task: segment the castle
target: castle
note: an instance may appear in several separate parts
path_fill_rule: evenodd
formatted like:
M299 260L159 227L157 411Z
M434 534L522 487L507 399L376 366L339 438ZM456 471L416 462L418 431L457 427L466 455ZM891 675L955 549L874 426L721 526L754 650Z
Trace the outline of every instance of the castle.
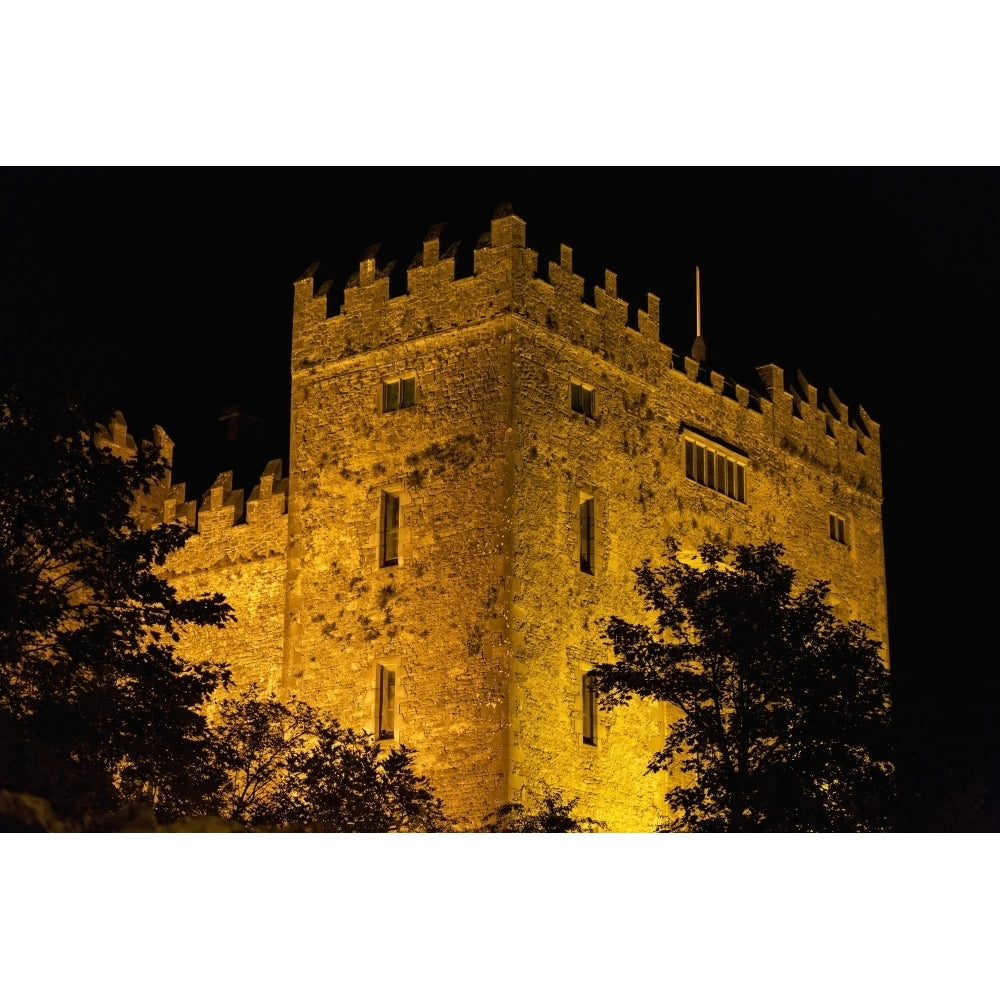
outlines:
M412 747L451 815L472 826L502 803L548 786L579 799L579 809L618 830L652 830L663 817L664 774L645 775L648 758L663 744L666 708L639 702L605 713L587 686L587 670L611 655L598 625L602 617L644 618L631 570L674 535L690 553L702 540L781 541L802 579L828 578L837 614L866 621L887 640L879 427L861 408L856 420L831 390L822 395L800 375L790 385L777 365L759 367L760 394L706 368L700 335L688 358L661 342L658 299L650 294L633 330L610 271L588 305L569 247L538 276L538 254L526 245L526 224L508 208L498 211L474 252L474 274L456 279L454 250L442 252L439 227L429 233L407 272L407 293L390 297L388 274L370 250L347 286L339 314L328 315L328 284L315 288L315 266L294 284L290 475L272 461L245 502L230 473L219 476L198 505L168 481L160 518L187 520L198 531L166 567L182 596L217 590L226 595L239 620L224 631L204 630L185 639L186 654L229 661L238 680L329 709L342 723ZM121 447L126 434L122 423L106 432Z

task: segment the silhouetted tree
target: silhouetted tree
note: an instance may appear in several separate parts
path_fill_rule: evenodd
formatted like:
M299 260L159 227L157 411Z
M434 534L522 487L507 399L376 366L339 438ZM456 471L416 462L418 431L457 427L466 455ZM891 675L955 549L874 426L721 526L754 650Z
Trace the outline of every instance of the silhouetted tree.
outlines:
M487 817L481 832L502 833L543 833L598 832L606 829L606 824L590 817L578 817L572 816L579 799L564 800L561 792L546 789L540 797L534 796L530 807L518 802L505 803Z
M614 648L616 662L594 667L594 683L606 704L624 703L636 696L665 702L675 710L663 748L650 760L650 771L669 769L678 779L665 798L677 815L664 829L679 831L797 831L882 830L890 827L892 775L889 740L889 675L879 656L880 646L861 622L839 622L828 604L829 584L818 581L793 594L795 571L782 560L783 548L775 542L729 548L708 544L699 549L701 566L681 561L677 544L668 539L667 563L654 568L648 559L636 570L637 588L655 619L655 625L632 624L614 616L604 623L604 634Z
M213 710L214 762L227 777L221 805L222 814L249 826L337 832L369 832L438 831L449 827L440 803L426 778L415 773L412 750L404 746L384 749L372 735L343 728L311 706L296 699L283 704L273 696L263 699L255 685L236 698L225 698Z
M189 531L177 523L138 531L131 515L136 501L157 479L163 469L153 449L145 446L131 462L95 444L92 423L74 406L0 385L0 788L45 797L66 819L118 810L130 803L147 802L166 816L196 809L209 801L218 781L204 762L206 724L200 708L228 674L221 664L189 662L178 655L174 644L186 626L222 626L232 615L221 594L183 600L154 569L183 544Z

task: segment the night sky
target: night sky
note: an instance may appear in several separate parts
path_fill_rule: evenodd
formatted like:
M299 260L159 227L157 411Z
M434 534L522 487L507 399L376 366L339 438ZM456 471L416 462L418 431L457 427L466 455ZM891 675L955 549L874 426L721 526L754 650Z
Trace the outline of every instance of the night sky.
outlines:
M962 441L984 434L975 417L989 391L983 346L997 329L996 284L1000 269L1000 174L996 171L873 170L477 169L297 170L293 171L6 170L0 174L0 282L4 365L47 365L105 413L120 408L137 438L160 423L176 442L174 480L188 482L188 498L197 497L234 458L218 418L228 403L265 422L257 456L238 455L237 484L250 488L269 457L287 458L291 284L313 261L323 261L318 277L342 290L366 247L380 241L379 264L395 259L392 294L404 291L406 268L432 224L446 223L442 246L459 240L458 275L470 273L473 247L501 201L527 221L528 245L540 253L540 274L563 242L574 248L574 268L593 286L607 269L617 272L619 296L629 301L631 326L649 291L661 297L661 339L686 354L694 337L693 265L702 267L703 328L710 367L758 390L753 367L770 361L834 391L855 412L859 402L882 427L889 618L901 786L925 829L966 828L998 813L1000 752L994 656L981 653L968 567L989 537L988 519L976 517L984 483L961 470Z

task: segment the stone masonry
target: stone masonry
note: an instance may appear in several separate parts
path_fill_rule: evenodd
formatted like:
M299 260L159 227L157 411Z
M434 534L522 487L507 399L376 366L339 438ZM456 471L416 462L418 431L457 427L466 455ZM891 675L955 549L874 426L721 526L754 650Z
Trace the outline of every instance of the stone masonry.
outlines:
M658 300L651 294L633 330L610 271L589 306L568 246L541 278L520 217L500 209L474 252L474 275L456 280L454 253L442 253L435 228L407 271L408 293L390 298L388 273L369 252L347 287L339 314L328 316L327 286L314 288L314 266L294 286L290 471L284 480L279 463L270 463L247 502L223 473L198 506L170 483L162 516L197 523L197 533L167 567L182 594L221 590L236 610L237 624L185 638L186 653L230 661L238 680L327 708L345 725L379 733L389 712L392 739L413 747L451 815L470 827L502 803L548 786L580 800L580 810L619 830L652 830L662 818L666 775L645 775L645 764L664 739L665 708L641 703L590 716L582 679L590 665L610 657L599 626L606 615L643 618L631 571L673 535L690 554L702 540L781 541L802 580L829 579L837 614L867 621L884 642L887 637L879 429L861 408L856 420L830 389L823 396L800 375L788 385L780 367L762 366L760 393L734 383L660 341Z

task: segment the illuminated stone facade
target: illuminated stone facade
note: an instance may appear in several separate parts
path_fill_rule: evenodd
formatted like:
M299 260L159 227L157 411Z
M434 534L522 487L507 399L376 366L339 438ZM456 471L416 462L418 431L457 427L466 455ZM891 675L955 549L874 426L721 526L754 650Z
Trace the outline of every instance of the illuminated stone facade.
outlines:
M839 613L867 621L886 639L879 428L862 410L856 423L831 391L824 401L801 377L789 387L777 366L761 367L762 395L734 384L660 342L658 299L651 295L633 330L610 271L588 305L568 247L541 278L520 218L501 211L474 253L474 275L460 279L433 231L407 273L408 294L390 297L387 273L369 256L349 284L339 314L328 316L327 286L315 290L312 270L296 283L293 322L290 475L272 462L246 504L224 474L195 511L182 486L171 488L163 516L197 521L198 533L168 567L183 593L221 589L236 609L238 624L189 638L189 652L229 660L241 680L330 709L343 724L372 731L385 729L418 752L418 768L430 776L452 815L472 825L503 802L546 785L580 801L580 810L620 830L651 830L661 820L666 776L643 773L664 735L664 708L640 704L591 716L582 678L589 665L609 657L598 622L610 613L639 620L644 613L633 588L633 568L673 534L688 550L704 540L781 541L803 578L829 578Z

